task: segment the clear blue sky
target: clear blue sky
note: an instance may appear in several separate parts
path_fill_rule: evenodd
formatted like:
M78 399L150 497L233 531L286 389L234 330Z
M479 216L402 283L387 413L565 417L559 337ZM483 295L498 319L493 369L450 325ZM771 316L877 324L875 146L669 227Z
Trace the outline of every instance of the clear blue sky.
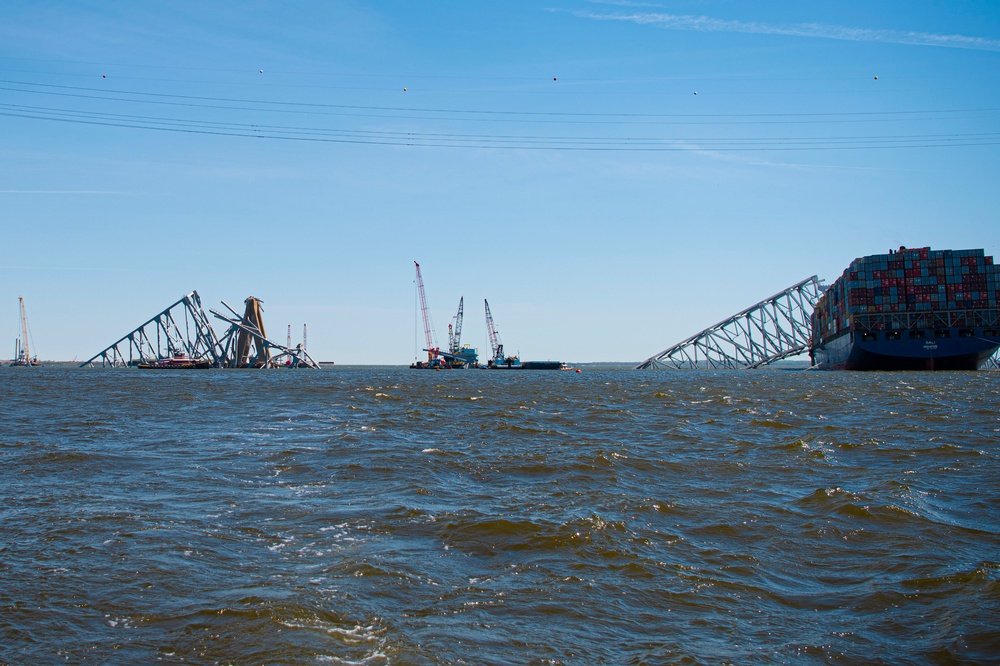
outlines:
M341 363L407 363L415 357L414 260L420 261L439 343L462 295L466 303L465 341L486 349L482 301L488 298L506 348L533 359L638 361L814 273L832 282L853 258L900 246L975 247L1000 257L1000 3L913 0L877 2L453 2L51 2L7 0L0 5L0 216L5 254L0 263L0 343L12 347L18 327L17 296L25 296L35 348L44 359L86 359L193 288L210 308L260 296L272 338L308 324L312 356Z

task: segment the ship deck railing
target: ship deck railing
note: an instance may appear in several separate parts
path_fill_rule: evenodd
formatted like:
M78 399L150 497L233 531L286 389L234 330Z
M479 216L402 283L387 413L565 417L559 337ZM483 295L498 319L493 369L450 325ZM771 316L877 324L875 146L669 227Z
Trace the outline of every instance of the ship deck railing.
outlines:
M854 331L913 330L928 329L1000 327L1000 308L970 308L932 311L892 312L857 314L850 315L851 324L850 329Z

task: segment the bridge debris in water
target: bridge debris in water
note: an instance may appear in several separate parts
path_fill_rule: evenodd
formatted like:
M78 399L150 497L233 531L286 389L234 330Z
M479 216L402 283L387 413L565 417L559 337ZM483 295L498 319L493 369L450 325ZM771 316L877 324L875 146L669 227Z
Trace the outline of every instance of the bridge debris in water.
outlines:
M670 369L693 368L729 369L760 367L807 351L811 334L811 314L824 288L818 277L814 276L794 285L715 325L704 330L644 361L636 369Z
M318 364L307 354L303 343L296 346L280 344L267 338L262 317L261 300L251 296L245 300L246 309L242 316L224 302L222 303L232 316L209 310L215 317L227 323L226 331L220 337L212 327L197 292L192 291L85 362L80 366L134 367L159 363L180 355L202 366L206 363L215 368L273 368L277 367L318 368Z

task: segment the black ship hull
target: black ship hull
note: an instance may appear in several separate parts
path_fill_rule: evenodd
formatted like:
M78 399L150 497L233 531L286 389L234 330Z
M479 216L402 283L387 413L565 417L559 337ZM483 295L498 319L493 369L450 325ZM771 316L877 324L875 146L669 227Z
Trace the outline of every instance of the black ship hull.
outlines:
M813 363L818 369L845 370L978 370L1000 346L1000 340L995 329L965 329L919 330L920 336L910 336L911 331L846 332L839 336L824 341L810 351Z

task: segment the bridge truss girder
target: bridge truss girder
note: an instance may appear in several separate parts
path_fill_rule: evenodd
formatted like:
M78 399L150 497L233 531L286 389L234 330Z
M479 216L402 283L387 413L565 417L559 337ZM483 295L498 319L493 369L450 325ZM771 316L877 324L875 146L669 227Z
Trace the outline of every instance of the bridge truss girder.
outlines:
M103 366L120 367L152 362L173 356L174 352L182 352L192 359L208 358L215 364L219 364L221 349L217 338L202 307L200 297L196 291L192 291L82 364L82 366L92 366L99 363Z
M720 369L757 368L807 351L811 335L811 314L824 288L816 275L796 284L713 326L706 329L644 361L636 369L664 369L705 368Z
M307 354L303 344L289 348L269 340L264 333L259 299L247 298L247 315L241 316L224 303L234 316L228 317L211 310L214 315L230 324L226 332L220 339L213 329L196 291L192 291L105 349L83 363L81 367L99 365L114 367L124 367L154 362L173 357L175 353L181 352L191 359L209 361L213 367L279 367L283 366L317 368L318 364Z
M223 352L223 367L248 368L269 368L273 367L314 368L321 367L307 353L303 344L292 347L279 344L267 338L263 327L261 301L253 297L248 297L245 302L247 307L245 314L241 316L223 300L223 305L231 312L232 316L222 314L214 310L209 310L215 317L230 324L228 330L222 337L219 344Z

